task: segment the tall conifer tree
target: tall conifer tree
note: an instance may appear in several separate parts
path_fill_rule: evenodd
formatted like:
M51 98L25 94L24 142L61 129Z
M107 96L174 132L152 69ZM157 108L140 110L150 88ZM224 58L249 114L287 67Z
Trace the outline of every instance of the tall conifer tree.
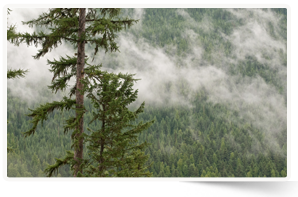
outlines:
M42 31L31 33L18 33L10 37L10 41L15 44L25 43L28 45L41 45L41 48L33 58L38 59L55 48L62 44L63 41L67 42L74 46L77 50L76 56L71 56L61 57L60 60L47 61L51 68L50 70L53 74L52 84L48 87L54 92L61 90L65 90L68 82L72 77L76 77L76 85L70 89L69 98L64 97L62 101L58 102L47 103L33 110L29 116L33 117L33 127L28 131L24 133L25 137L32 135L36 130L38 123L47 119L49 113L53 112L53 110L69 110L75 108L76 116L68 119L64 131L73 130L72 136L74 152L74 176L76 177L79 172L82 174L83 146L83 134L84 96L84 87L82 83L85 74L84 70L87 59L85 56L85 45L87 43L94 47L93 59L101 47L107 52L114 52L118 50L118 46L115 41L116 33L124 28L129 27L138 20L126 18L124 19L119 19L120 9L116 8L102 8L98 9L90 8L86 10L86 8L54 8L45 13L41 14L37 19L22 23L31 26L47 27L49 34ZM75 99L71 98L75 95Z
M81 168L84 169L82 174L78 172L78 176L93 177L144 177L153 175L148 170L147 160L149 156L144 154L144 149L149 146L146 141L142 143L138 143L138 134L149 127L154 121L142 122L136 123L138 115L143 112L144 106L143 102L136 111L130 111L127 107L137 99L137 90L133 91L132 87L136 79L130 74L115 74L99 70L100 66L90 66L85 69L87 76L82 81L86 95L91 101L93 105L92 109L93 117L89 124L96 122L97 127L94 129L88 128L90 134L84 133L84 144L86 144L88 149L88 155L84 157L81 163ZM71 151L67 155L64 159L56 159L56 163L48 167L45 171L48 176L52 176L54 172L58 173L58 168L65 164L69 164L73 165L74 161Z

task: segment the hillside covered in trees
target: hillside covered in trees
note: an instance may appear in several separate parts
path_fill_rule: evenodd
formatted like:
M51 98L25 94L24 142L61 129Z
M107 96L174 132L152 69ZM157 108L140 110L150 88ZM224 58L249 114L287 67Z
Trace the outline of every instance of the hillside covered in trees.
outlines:
M131 110L145 100L145 110L136 122L155 120L154 124L138 136L139 144L146 141L151 144L144 152L150 157L147 162L153 177L287 177L287 24L287 9L151 9L147 9L122 9L122 15L141 20L136 25L119 34L120 52L111 54L99 51L99 58L93 61L102 65L104 70L117 73L121 72L135 74L138 81L133 88L139 90L137 103L130 106ZM71 150L70 133L63 134L63 121L73 115L69 112L55 111L42 126L38 126L36 132L33 136L25 138L21 134L31 128L29 110L45 102L61 98L63 93L52 94L47 88L50 77L38 75L32 80L30 73L36 73L28 64L28 77L7 82L7 144L14 150L7 154L8 177L44 177L44 169L55 162L55 158L62 158L66 150ZM92 118L92 105L90 99L85 99L87 110L84 117L84 129L87 133L87 126L95 130L98 125L94 123L88 125ZM58 177L72 177L70 166L64 166L59 170ZM8 49L8 67L13 66L16 60L13 60L12 49ZM38 66L47 68L45 64ZM66 48L67 53L72 48ZM84 154L88 154L86 148Z

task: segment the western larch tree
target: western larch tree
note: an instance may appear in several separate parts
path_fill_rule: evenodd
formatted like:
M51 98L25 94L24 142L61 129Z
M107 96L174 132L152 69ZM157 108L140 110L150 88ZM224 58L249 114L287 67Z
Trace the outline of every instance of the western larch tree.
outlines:
M29 116L34 118L32 119L33 126L30 130L24 133L25 137L33 135L39 122L43 122L53 110L67 110L74 109L77 115L67 120L67 124L64 128L64 133L73 129L72 137L74 152L74 158L75 162L73 166L74 170L74 178L78 175L79 171L82 175L83 147L83 134L84 96L84 86L82 82L85 73L84 70L87 59L85 55L85 45L88 44L94 47L93 60L100 47L106 50L104 52L113 52L118 51L118 46L115 41L116 33L120 31L124 28L129 27L138 20L126 18L124 19L119 18L120 8L100 8L98 9L90 8L59 8L54 8L45 13L41 14L38 18L27 22L22 23L26 25L32 26L46 27L49 33L42 31L35 32L31 34L27 33L17 33L10 37L10 41L18 46L19 44L24 43L28 45L34 45L37 47L41 44L41 48L33 58L38 59L65 42L70 43L78 52L73 56L60 57L60 60L47 61L51 68L50 70L53 74L52 84L48 87L55 93L59 90L63 91L67 88L69 80L73 77L76 77L76 84L70 89L69 98L65 97L59 102L55 101L51 103L47 103L33 110ZM75 99L71 98L75 95Z

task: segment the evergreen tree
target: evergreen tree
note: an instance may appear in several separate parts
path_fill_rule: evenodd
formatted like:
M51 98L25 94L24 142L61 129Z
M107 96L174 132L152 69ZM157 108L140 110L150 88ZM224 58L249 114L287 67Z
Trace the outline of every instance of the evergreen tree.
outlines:
M87 93L87 97L91 99L94 107L93 118L89 124L93 122L98 122L98 130L94 130L88 127L90 134L84 134L85 141L84 142L87 146L89 155L81 164L84 171L80 176L95 177L130 177L151 176L151 173L147 171L149 166L145 165L148 158L144 153L144 149L148 146L147 142L138 144L138 134L151 125L155 120L144 123L140 122L137 124L133 124L136 120L139 114L143 112L144 108L144 103L134 112L130 111L127 106L137 99L137 91L133 91L132 86L136 79L132 79L133 75L116 74L100 71L95 65L84 70L88 75L83 82ZM72 156L63 160L57 159L56 163L45 170L51 177L54 171L58 172L58 168L64 164L69 163L73 165L73 161ZM164 166L162 162L159 167L163 170Z
M133 79L133 75L126 74L126 75L120 73L116 75L112 73L101 72L93 67L94 69L89 68L86 72L90 73L89 76L92 77L92 84L87 90L87 97L91 99L95 109L98 111L94 112L94 116L90 123L94 121L101 123L101 127L97 130L88 129L92 133L86 138L86 142L89 142L88 148L90 155L90 159L87 159L85 163L86 168L86 176L107 176L126 177L130 176L134 177L147 176L151 176L151 173L147 170L149 166L144 165L149 157L144 154L144 150L148 145L146 141L142 143L138 144L138 136L143 130L148 128L154 121L154 120L144 123L142 121L137 124L133 124L137 119L139 114L143 112L145 103L142 103L140 107L135 111L133 112L128 109L128 105L135 101L137 97L137 91L133 91L132 87L136 79ZM88 85L88 78L86 78L85 84Z
M85 74L84 70L87 60L85 57L85 45L87 43L94 47L94 57L100 48L113 52L119 50L115 41L116 33L126 27L130 27L136 20L126 18L122 20L118 16L121 9L113 8L103 8L99 9L89 8L86 12L86 8L54 8L45 13L41 14L37 19L22 23L31 26L47 27L50 33L46 33L42 31L36 32L32 34L26 33L16 33L8 39L12 42L17 45L24 42L28 45L34 44L36 46L41 45L42 47L34 57L36 60L60 45L65 41L74 46L77 50L76 56L71 56L61 57L60 60L48 61L48 63L51 67L50 71L53 73L53 78L52 83L49 87L52 91L65 90L68 82L72 77L76 77L76 85L69 91L70 98L64 97L62 101L58 102L47 103L33 110L29 116L34 118L32 119L33 126L30 130L24 133L25 137L34 134L39 122L43 123L48 117L48 115L56 109L61 110L67 110L74 109L77 115L67 120L67 124L64 129L65 132L73 130L72 136L73 142L75 164L74 165L74 176L78 176L78 172L82 173L81 164L83 157L83 116L85 112L84 103L84 87L82 83ZM75 99L71 98L75 95Z
M170 167L168 164L165 169L165 176L167 177L171 177L171 174Z

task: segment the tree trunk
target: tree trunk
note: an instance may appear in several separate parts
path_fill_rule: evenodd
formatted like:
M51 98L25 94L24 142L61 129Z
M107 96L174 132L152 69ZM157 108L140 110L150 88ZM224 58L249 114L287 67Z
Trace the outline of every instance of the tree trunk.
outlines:
M86 10L86 8L80 8L79 11L79 28L78 35L80 42L79 40L78 47L77 60L76 91L76 104L77 104L76 108L83 108L84 102L84 94L81 94L79 90L81 90L84 88L82 83L79 81L84 78L85 53L85 41L81 40L80 41L81 37L85 32ZM79 120L79 124L77 128L80 132L75 135L75 139L79 139L79 143L77 148L77 146L75 146L74 160L78 161L74 167L74 177L76 177L79 171L82 173L82 169L80 169L80 165L81 163L80 159L83 159L83 138L81 138L82 135L84 131L83 128L83 117ZM78 112L76 112L76 117L79 117Z
M99 164L99 168L100 176L104 175L103 174L104 166L101 164L104 162L103 153L105 146L104 148L105 139L101 137L99 144L100 144L100 149ZM103 110L102 125L102 133L104 133L105 129L105 104L103 104ZM103 87L103 91L105 91L105 87Z

